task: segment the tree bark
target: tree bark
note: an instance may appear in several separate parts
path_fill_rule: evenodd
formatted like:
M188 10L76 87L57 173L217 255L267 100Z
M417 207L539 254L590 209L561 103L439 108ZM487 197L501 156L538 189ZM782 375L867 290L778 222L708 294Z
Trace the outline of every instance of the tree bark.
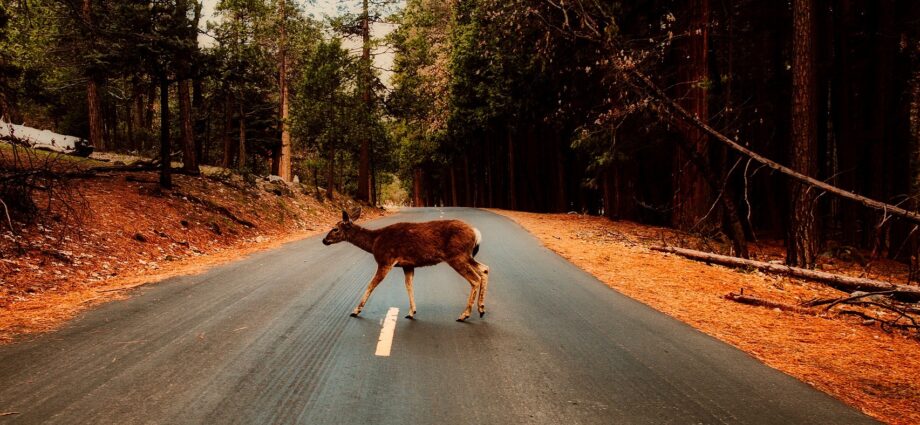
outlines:
M171 149L169 115L169 83L168 76L165 71L161 71L159 78L160 82L160 153L161 168L159 183L162 188L168 189L172 187L171 170Z
M192 109L190 96L189 83L189 79L182 79L178 84L178 91L181 123L180 130L180 136L182 140L183 158L183 171L193 175L198 175L200 172L196 154L195 140L195 136L192 119Z
M91 70L87 76L87 103L89 134L89 143L98 151L102 151L106 149L104 137L104 129L101 100L99 92L100 79L95 70ZM82 13L87 26L92 26L92 4L91 0L83 0Z
M421 168L416 168L413 173L413 206L420 207L424 206L422 199L421 191L422 187L422 180L421 182L423 176Z
M287 46L286 23L286 13L285 0L279 0L279 14L281 19L279 57L279 77L280 99L281 141L281 145L277 168L278 174L284 181L289 182L292 180L291 141L291 137L288 125L289 115L289 97L287 79Z
M814 0L793 0L793 56L792 60L793 88L792 122L791 168L806 176L815 176L817 169L817 103L815 29ZM800 182L792 182L790 189L790 222L788 232L786 261L788 265L810 268L814 266L818 252L818 230L815 217L816 201L816 194L811 187Z
M370 114L371 107L370 84L371 71L370 50L370 22L368 0L363 0L362 17L362 39L363 41L361 63L361 92L362 100L366 109L365 114ZM370 139L366 133L367 129L364 129L365 133L361 136L360 146L358 175L357 200L368 202L370 201Z
M233 161L234 146L232 142L233 138L231 136L232 123L233 107L231 99L229 97L225 100L224 107L224 122L223 131L221 135L223 140L223 157L222 166L228 169L232 167Z
M451 206L458 206L458 196L457 189L456 174L455 167L451 166L449 168L450 180L451 202Z
M326 197L329 201L334 199L335 183L335 151L333 148L329 148L327 163L326 190Z
M246 135L245 112L242 101L239 106L239 129L238 152L238 168L242 170L245 169L246 163Z
M909 101L909 124L911 139L911 169L910 192L911 206L914 211L920 210L920 40L910 40L913 44L912 49L913 75L909 83L910 96ZM920 278L920 230L912 232L910 239L911 249L910 261L911 265L911 280L916 281Z
M515 176L515 162L514 139L510 127L507 131L508 166L508 177L509 205L509 209L513 210L517 209L517 200Z
M710 0L693 0L688 7L692 15L688 29L687 52L688 59L684 76L684 89L677 98L682 99L686 109L702 122L709 123L709 105L708 98L709 76L709 38ZM690 164L689 155L680 150L675 154L674 190L672 224L679 229L688 230L694 227L707 215L711 201L711 193L702 173ZM684 137L697 154L707 157L706 133L691 125L685 124L681 129Z

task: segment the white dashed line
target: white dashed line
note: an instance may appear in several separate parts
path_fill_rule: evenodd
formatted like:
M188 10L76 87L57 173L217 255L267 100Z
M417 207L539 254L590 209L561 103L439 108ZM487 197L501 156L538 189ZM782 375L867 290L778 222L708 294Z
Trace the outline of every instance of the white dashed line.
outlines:
M395 307L391 307L388 312L383 322L375 354L377 356L382 356L387 357L390 355L399 309Z

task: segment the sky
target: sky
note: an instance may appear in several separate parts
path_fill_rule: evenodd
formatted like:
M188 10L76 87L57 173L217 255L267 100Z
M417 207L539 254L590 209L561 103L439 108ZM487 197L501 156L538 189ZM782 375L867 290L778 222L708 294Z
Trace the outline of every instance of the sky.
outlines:
M354 0L294 0L301 4L306 13L317 19L322 19L328 16L338 16L340 13L339 9L344 8L349 11L357 12L361 2ZM387 71L393 67L393 54L384 45L373 52L375 66L380 70L383 83L388 86L392 72ZM214 19L214 9L219 0L203 0L203 17L202 28L206 27L206 21ZM372 33L374 37L383 37L393 29L392 25L379 24L372 27ZM360 40L350 40L346 39L342 45L356 55L360 55ZM199 35L199 43L203 46L207 46L213 41L205 35Z

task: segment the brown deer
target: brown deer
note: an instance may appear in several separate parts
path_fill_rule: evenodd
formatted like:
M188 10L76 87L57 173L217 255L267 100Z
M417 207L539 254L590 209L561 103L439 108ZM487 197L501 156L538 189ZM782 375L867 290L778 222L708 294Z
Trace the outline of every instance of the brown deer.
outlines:
M354 223L361 215L360 208L350 214L342 210L342 220L323 238L323 244L328 245L346 241L374 255L377 265L377 269L357 307L350 316L356 317L361 313L370 295L393 267L403 268L411 312L405 318L414 319L416 308L413 291L414 269L446 262L470 283L472 288L466 308L456 321L465 321L471 314L472 305L478 289L478 310L481 318L485 313L484 300L488 282L489 267L474 260L481 241L481 234L478 230L459 220L443 220L420 223L397 223L378 229L366 229Z

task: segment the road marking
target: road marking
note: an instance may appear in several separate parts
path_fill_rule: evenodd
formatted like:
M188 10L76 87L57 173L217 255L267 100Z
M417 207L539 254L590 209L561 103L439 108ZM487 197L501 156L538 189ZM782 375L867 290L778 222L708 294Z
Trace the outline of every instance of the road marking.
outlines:
M395 307L391 307L388 311L383 323L375 354L377 356L382 356L386 357L390 355L397 320L399 309Z

